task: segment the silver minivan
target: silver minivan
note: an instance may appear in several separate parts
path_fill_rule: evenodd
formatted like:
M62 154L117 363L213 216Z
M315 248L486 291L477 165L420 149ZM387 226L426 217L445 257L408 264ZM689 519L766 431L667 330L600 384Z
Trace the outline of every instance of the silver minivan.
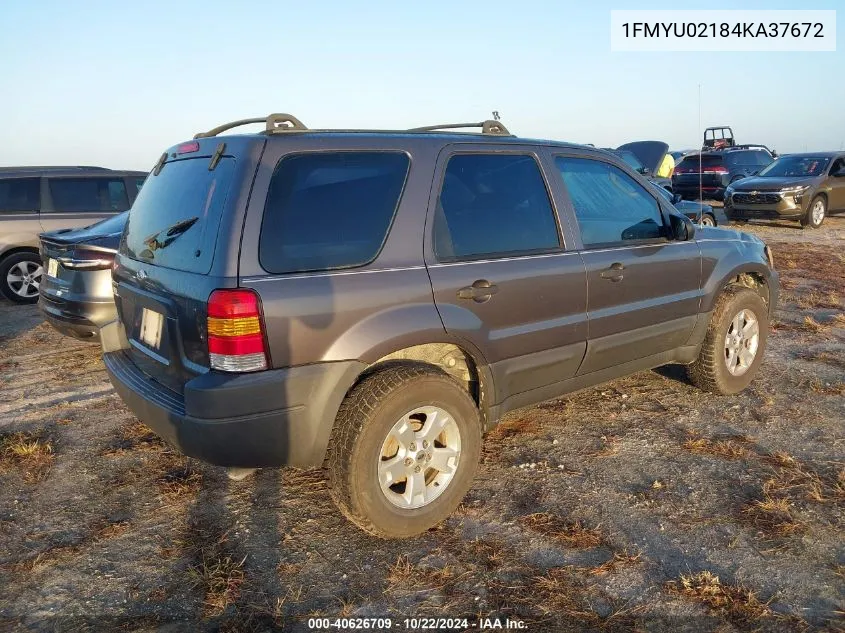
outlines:
M98 167L0 167L0 295L16 303L37 303L39 295L39 288L44 271L39 253L39 233L63 229L83 227L128 210L146 176L143 171L119 171Z

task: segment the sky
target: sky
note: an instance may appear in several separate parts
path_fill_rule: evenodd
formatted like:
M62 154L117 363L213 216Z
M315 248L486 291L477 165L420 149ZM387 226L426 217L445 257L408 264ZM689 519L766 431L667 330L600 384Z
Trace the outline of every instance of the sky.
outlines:
M329 0L256 2L151 0L129 3L94 0L1 0L0 7L0 165L55 164L92 164L125 169L149 169L164 149L223 122L277 112L291 112L310 127L397 128L490 118L495 109L513 134L614 147L632 140L660 139L675 149L699 147L704 126L730 124L739 142L762 143L783 152L845 148L845 43L840 41L836 52L796 53L623 53L610 51L610 9L837 9L838 33L844 33L845 5L840 1L689 2L523 1L354 2ZM699 83L701 87L701 123L699 127Z

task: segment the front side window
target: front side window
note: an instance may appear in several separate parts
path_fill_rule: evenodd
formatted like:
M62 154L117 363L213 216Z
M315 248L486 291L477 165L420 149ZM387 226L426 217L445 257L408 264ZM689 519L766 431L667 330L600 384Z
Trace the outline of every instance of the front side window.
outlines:
M0 213L14 213L39 211L40 205L40 178L23 178L21 179L0 179Z
M259 261L265 270L275 274L347 268L365 265L376 258L385 240L401 197L409 166L408 155L398 152L318 152L285 157L279 163L272 178L265 207L259 242Z
M575 210L584 246L588 248L620 244L628 241L658 239L665 235L659 204L639 183L615 166L598 160L566 157L556 157L556 162Z
M120 212L129 209L129 204L125 184L122 179L106 178L54 178L49 180L49 186L54 210L60 212Z
M458 154L450 158L445 171L437 206L434 226L435 252L439 259L479 258L486 256L547 251L560 246L556 221L543 176L536 161L531 156L511 154Z

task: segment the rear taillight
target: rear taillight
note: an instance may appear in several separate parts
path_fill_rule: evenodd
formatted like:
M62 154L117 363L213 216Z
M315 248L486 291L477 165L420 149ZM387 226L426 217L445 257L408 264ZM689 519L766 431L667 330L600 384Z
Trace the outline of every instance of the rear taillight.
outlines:
M730 172L726 167L722 166L707 166L702 168L702 173L711 173L726 174Z
M268 366L267 351L265 342L263 321L258 296L254 291L242 289L224 289L213 291L209 298L207 323L209 356L211 368L231 372L247 372L265 370Z
M58 259L64 268L75 270L105 270L113 267L115 254L113 252L93 250L82 248L76 248L69 257L62 257Z

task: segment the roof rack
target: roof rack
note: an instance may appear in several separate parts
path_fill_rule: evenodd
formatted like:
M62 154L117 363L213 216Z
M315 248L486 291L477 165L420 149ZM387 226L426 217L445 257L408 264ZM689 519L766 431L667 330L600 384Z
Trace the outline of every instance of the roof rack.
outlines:
M708 148L707 152L708 151L725 151L747 149L764 149L771 152L770 148L764 145L760 144L738 144L730 146L714 148Z
M408 129L411 132L426 132L455 129L476 128L481 128L482 134L502 136L512 136L507 129L500 121L494 120L485 120L485 121L474 123L460 123L426 126Z
M298 119L292 115L284 113L276 113L260 118L243 119L224 124L216 127L206 132L195 134L194 139L214 137L223 132L241 126L250 124L261 123L265 123L265 133L269 134L281 131L304 131L309 129Z
M220 125L208 131L195 134L194 139L214 137L233 128L251 124L264 123L265 127L264 133L269 135L278 133L297 132L310 130L299 119L292 115L284 113L275 113L265 117L243 119ZM472 128L480 128L483 135L512 136L505 126L498 120L486 120L481 122L467 123L444 124L412 128L407 130L392 130L407 132L430 132L444 130ZM345 132L352 132L356 131L365 132L371 130L341 130Z

